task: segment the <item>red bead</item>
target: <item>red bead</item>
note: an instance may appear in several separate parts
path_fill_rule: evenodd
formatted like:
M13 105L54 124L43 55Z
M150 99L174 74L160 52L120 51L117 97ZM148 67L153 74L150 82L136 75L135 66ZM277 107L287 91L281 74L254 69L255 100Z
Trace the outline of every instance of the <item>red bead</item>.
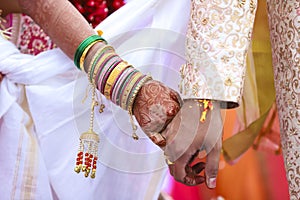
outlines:
M123 6L125 4L123 0L114 0L113 3L113 8L116 10Z
M86 5L90 7L94 7L95 5L95 1L94 0L91 0L87 1Z
M86 11L85 10L81 4L79 3L74 3L74 5L78 11L82 14Z

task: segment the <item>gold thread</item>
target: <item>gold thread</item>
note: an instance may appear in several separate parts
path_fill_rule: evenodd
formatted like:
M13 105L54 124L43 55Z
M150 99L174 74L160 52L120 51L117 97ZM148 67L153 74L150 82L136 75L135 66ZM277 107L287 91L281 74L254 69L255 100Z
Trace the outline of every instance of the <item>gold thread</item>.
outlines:
M17 186L18 176L20 167L22 151L23 148L22 148L24 141L23 142L24 138L25 135L24 130L22 127L20 130L20 135L18 145L16 158L16 162L14 171L14 175L12 185L11 195L11 199L15 199L16 192ZM25 120L25 115L23 112L22 122ZM20 123L22 124L24 123Z
M201 114L200 121L200 122L204 123L202 122L205 122L207 113L209 110L213 110L213 104L211 100L198 100L199 103L203 103L203 110Z
M22 103L22 108L24 108L24 111L28 114L29 118L26 124L24 124L25 130L27 131L29 138L28 144L29 144L26 150L26 156L24 165L24 169L23 180L21 186L21 191L20 198L23 199L34 199L36 198L35 193L37 185L36 171L38 163L37 141L36 140L33 133L33 122L32 117L30 111L28 107L28 103L26 99L26 91L25 93L25 99Z

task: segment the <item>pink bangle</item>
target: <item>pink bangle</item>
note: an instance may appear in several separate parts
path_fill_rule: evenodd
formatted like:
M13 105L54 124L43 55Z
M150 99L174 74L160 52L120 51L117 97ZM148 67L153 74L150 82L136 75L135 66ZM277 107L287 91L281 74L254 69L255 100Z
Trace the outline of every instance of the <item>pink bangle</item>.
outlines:
M101 85L100 91L103 95L104 93L104 91L105 85L109 76L115 67L121 62L123 61L118 61L120 62L114 62L104 73L103 79L101 80L100 80L102 84Z
M111 95L110 98L112 98L112 93L114 91L116 84L123 73L124 71L130 67L131 67L133 66L129 65L127 67L123 69L117 77L114 83L113 84L112 88L111 89L112 92L111 91Z
M109 69L110 68L117 62L119 62L119 58L121 60L117 55L114 55L99 71L98 73L97 80L98 85L98 89L103 95L103 91L101 89L103 86L104 88L105 82L103 82L103 78L106 73Z
M129 100L130 98L131 100L132 94L134 91L137 85L140 81L142 79L146 76L144 75L141 73L140 73L138 78L133 84L130 88L127 88L130 90L126 98L125 100L124 98L124 109L128 110L128 106Z
M123 88L121 92L121 99L120 103L121 107L122 108L126 110L127 100L127 99L129 96L132 88L140 77L141 76L143 75L139 72L140 71L135 70L135 73L131 76L129 80Z
M98 71L95 79L95 83L97 83L99 87L99 83L101 75L102 74L106 72L104 71L108 68L106 67L109 67L115 62L119 59L117 58L121 59L116 55L114 55L109 57L105 60L105 64L102 63L101 66ZM98 88L99 90L100 92L100 88ZM100 83L102 83L101 81ZM105 84L104 82L103 84Z
M119 90L118 91L117 97L118 101L118 105L122 107L122 104L124 93L127 86L130 82L131 79L138 71L133 68L128 68L131 69L129 74L125 77L123 78L125 79L121 80L121 85Z
M117 105L119 105L119 102L120 98L119 100L118 96L120 92L120 89L122 85L126 79L129 74L133 71L133 67L131 67L126 69L125 69L123 73L122 73L118 79L119 80L115 83L114 90L112 92L112 101Z

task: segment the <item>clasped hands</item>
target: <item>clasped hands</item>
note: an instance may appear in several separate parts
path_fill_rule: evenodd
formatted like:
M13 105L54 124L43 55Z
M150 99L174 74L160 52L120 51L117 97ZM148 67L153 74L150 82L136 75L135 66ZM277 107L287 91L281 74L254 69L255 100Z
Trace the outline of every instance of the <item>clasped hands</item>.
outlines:
M208 111L204 122L199 122L203 111L203 104L196 100L190 99L182 102L178 94L173 90L165 86L161 83L157 81L149 81L140 90L135 100L133 108L133 112L138 122L143 130L155 144L161 147L165 154L171 175L178 181L184 184L192 186L206 182L207 188L215 188L222 142L223 123L221 118L220 105L217 103L213 103L213 109ZM206 156L206 164L199 159L200 152L205 152ZM199 175L204 169L205 175Z

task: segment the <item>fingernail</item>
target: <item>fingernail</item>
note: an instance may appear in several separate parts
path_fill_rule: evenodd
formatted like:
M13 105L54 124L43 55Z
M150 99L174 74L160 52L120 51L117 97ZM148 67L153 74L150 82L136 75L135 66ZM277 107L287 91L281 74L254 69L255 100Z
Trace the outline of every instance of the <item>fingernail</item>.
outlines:
M207 184L209 188L215 188L216 186L216 178L209 178L208 183L209 184Z

